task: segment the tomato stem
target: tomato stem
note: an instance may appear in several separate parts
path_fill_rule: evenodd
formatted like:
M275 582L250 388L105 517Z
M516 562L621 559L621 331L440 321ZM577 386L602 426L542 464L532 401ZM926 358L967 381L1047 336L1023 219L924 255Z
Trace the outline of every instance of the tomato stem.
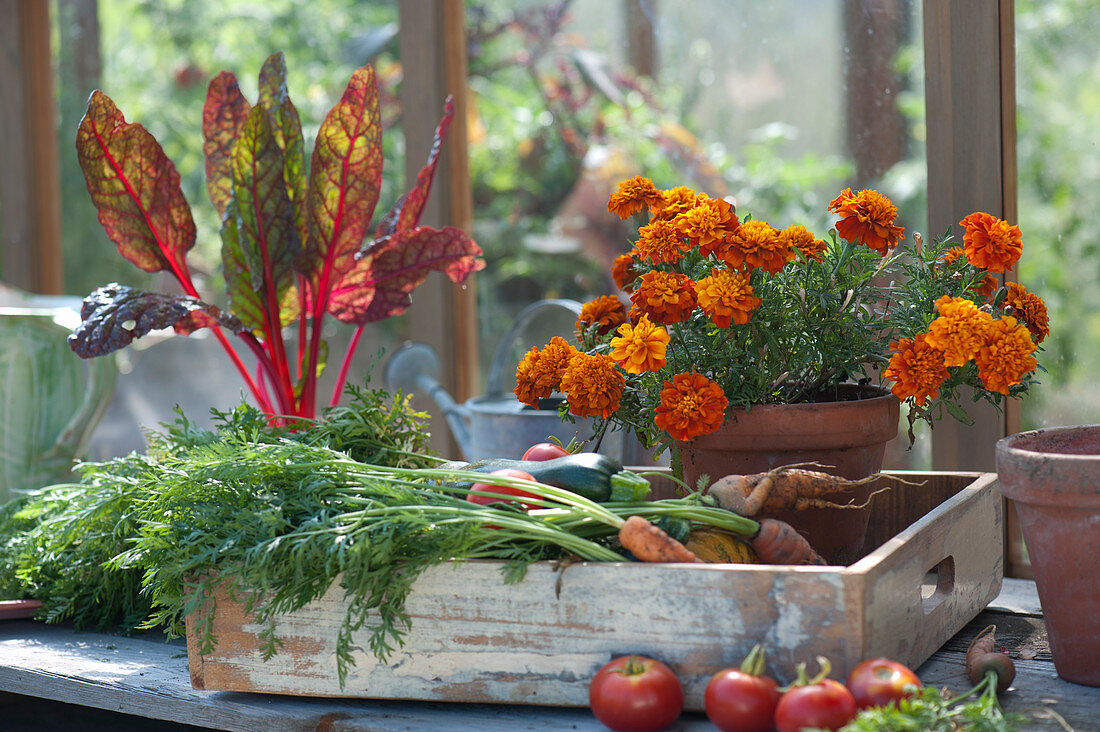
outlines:
M763 676L765 672L766 666L765 652L761 644L757 643L746 656L741 665L740 670L745 673L755 676Z

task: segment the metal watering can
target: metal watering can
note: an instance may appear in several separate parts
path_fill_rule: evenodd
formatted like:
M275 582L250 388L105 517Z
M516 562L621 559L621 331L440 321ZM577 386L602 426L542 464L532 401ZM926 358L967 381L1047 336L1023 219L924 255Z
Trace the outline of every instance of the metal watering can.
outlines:
M524 309L497 345L488 375L488 393L458 404L438 381L440 362L437 353L425 343L409 342L393 354L384 370L384 384L388 391L420 394L431 398L443 411L448 425L465 459L469 461L497 457L519 459L530 445L555 437L565 445L573 438L591 441L585 449L590 449L595 431L593 420L579 418L573 423L561 421L557 409L533 409L519 402L512 390L516 363L509 363L510 350L536 317L553 310L569 311L574 318L580 314L581 304L575 300L551 299L536 302ZM606 433L598 451L632 465L634 455L624 455L624 432Z

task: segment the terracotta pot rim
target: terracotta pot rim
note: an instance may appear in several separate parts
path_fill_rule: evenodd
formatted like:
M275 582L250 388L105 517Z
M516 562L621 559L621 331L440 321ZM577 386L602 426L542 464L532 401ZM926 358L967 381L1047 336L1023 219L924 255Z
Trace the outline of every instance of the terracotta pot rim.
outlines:
M844 400L831 402L812 402L792 404L767 404L754 406L749 409L734 408L718 430L681 445L696 449L726 449L730 439L751 440L765 437L775 448L795 448L828 449L859 444L886 442L897 435L900 415L900 401L890 391L877 387L862 387L861 391L875 395L868 398ZM818 422L810 415L830 421L831 430L823 433ZM844 415L850 412L859 412L859 418L845 420Z
M852 387L844 391L857 395L856 398L776 404L758 404L747 407L734 407L733 411L744 413L751 413L762 412L766 414L773 411L844 409L856 404L900 402L891 391L883 387L873 386L842 385L842 387Z
M1087 425L1069 425L1048 427L1022 432L1002 438L997 442L997 451L1019 456L1056 455L1061 460L1100 463L1100 424L1091 424ZM1096 452L1075 452L1057 449L1057 445L1051 445L1052 442L1057 443L1060 439L1074 434L1095 437L1097 448Z
M1014 501L1036 505L1057 506L1093 511L1100 509L1100 424L1049 427L1020 433L1000 439L996 445L996 465L1002 494ZM1075 445L1072 440L1076 437L1085 440Z

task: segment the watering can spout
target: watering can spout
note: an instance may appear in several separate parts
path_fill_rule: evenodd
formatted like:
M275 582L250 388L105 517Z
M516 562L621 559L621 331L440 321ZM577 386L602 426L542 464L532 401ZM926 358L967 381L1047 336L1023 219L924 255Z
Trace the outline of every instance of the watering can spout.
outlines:
M385 388L390 392L416 393L426 396L436 403L442 411L456 443L465 456L470 453L471 443L469 409L455 401L438 379L440 367L439 357L431 347L423 343L411 342L406 344L393 354L385 368L384 377Z

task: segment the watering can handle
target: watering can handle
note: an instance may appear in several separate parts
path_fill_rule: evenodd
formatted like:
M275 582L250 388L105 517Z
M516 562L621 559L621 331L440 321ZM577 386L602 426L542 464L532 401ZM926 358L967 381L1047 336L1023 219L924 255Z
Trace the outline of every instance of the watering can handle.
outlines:
M510 349L517 338L535 317L545 311L555 309L564 309L576 316L580 315L582 307L580 302L570 299L545 299L533 303L520 312L512 325L499 342L494 353L488 376L488 397L495 397L512 390L506 389L503 382L506 363Z

